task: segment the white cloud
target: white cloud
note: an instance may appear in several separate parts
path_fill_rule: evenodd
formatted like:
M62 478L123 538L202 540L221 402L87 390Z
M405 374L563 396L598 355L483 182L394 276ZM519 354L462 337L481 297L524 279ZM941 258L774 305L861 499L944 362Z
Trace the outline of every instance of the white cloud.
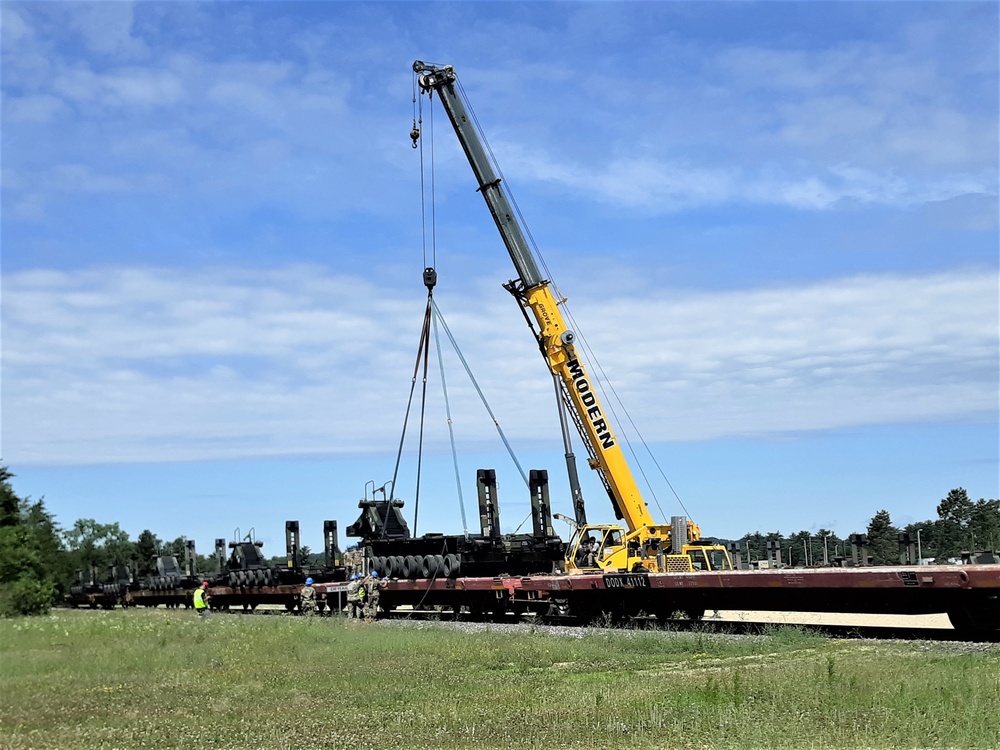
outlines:
M14 464L169 460L291 454L383 452L397 440L412 372L422 303L418 296L310 267L291 267L268 273L230 270L188 271L134 268L18 272L4 276L3 360L4 458ZM990 417L997 411L997 279L994 273L955 273L916 277L854 277L800 287L689 294L639 303L626 294L577 311L587 337L648 441L685 440L869 424ZM509 435L520 441L539 440L538 415L551 413L551 385L511 300L441 289L438 301ZM448 380L461 438L487 441L493 434L475 395L453 361ZM440 401L440 385L430 386L432 399Z
M762 165L755 169L698 165L685 161L665 161L654 157L644 158L592 159L585 163L557 162L544 153L507 145L503 150L518 177L547 181L582 197L597 197L613 204L655 213L737 203L811 210L828 210L843 201L907 208L970 194L996 195L998 189L996 171L985 170L979 173L944 173L930 176L900 175L893 171L875 171L843 163L821 168L791 163Z

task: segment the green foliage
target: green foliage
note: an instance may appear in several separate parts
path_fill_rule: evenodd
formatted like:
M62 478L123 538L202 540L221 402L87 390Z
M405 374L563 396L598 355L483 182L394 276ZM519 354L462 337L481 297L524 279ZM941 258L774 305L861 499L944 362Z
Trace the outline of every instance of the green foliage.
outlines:
M943 562L959 556L962 551L1000 551L1000 499L972 501L962 487L950 491L937 507L938 518L909 524L905 527L915 547L918 529L920 533L920 552L923 558ZM738 540L744 562L768 559L767 542L781 542L781 562L786 565L822 565L824 560L824 541L826 560L832 563L837 556L850 557L850 544L831 531L822 528L815 532L803 531L786 536L776 530L763 535L760 531L745 534ZM896 564L900 563L899 529L893 525L889 511L882 509L873 516L866 530L869 540L869 555L873 564Z
M32 504L15 493L10 483L14 475L5 467L0 467L0 616L45 614L54 602L57 592L56 581L64 567L64 556L52 517L45 512L42 500Z
M85 569L95 566L101 571L107 571L111 566L131 563L135 550L134 545L129 539L128 535L117 522L106 524L100 523L93 519L77 519L71 528L63 532L63 539L78 568Z
M884 565L899 564L900 558L898 537L900 530L892 524L890 513L884 509L877 512L870 522L867 529L869 552L872 564L877 565Z
M994 551L1000 550L1000 499L985 500L980 498L975 504L970 514L969 528L973 551L988 550Z
M163 545L162 541L154 534L150 530L146 529L140 533L135 543L134 550L137 570L136 574L140 577L151 575L155 573L155 564L153 558L158 555Z
M12 617L22 615L42 615L48 613L56 597L55 584L48 578L39 579L26 574L12 581L0 583L0 617Z
M1000 546L1000 499L983 499L973 502L964 488L959 487L950 491L937 507L938 518L933 525L933 535L934 541L931 548L935 556L941 559L959 556L962 551L998 550Z

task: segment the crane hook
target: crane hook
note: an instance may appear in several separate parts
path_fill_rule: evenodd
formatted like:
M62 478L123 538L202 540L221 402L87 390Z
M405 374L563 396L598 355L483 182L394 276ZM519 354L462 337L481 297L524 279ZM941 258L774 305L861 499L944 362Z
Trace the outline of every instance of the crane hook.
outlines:
M417 126L415 119L413 125L410 135L412 142L412 149L418 149L418 144L417 142L420 137L420 131Z

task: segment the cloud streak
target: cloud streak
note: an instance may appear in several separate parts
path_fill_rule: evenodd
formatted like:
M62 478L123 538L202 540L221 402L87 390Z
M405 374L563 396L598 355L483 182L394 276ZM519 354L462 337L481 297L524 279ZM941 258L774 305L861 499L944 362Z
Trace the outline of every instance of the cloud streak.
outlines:
M3 457L14 464L75 464L317 454L383 453L397 441L412 372L422 301L406 290L382 288L317 267L291 266L272 271L220 269L193 271L139 267L17 272L4 277L3 358ZM689 292L669 298L622 296L579 306L574 318L607 374L649 442L817 430L864 424L989 419L997 413L997 278L994 273L954 272L921 276L858 276L793 287L721 292ZM551 413L551 385L512 300L444 289L437 296L451 327L508 433L521 442L539 440L537 415ZM449 354L452 401L463 436L479 444L493 433L474 394ZM431 396L439 401L440 385L431 385Z

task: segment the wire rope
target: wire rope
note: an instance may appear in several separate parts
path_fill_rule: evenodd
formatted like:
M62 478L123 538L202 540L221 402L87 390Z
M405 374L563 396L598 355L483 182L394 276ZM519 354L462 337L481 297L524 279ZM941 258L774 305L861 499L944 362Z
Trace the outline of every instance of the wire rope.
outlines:
M454 433L454 424L452 418L443 358L438 330L438 316L435 305L435 314L432 319L433 331L438 360L440 374L445 406L446 416L451 446L458 499L462 522L463 533L468 538L469 534L460 476L458 457Z
M431 302L436 317L449 340L492 421L503 443L520 474L526 486L529 486L529 480L501 426L467 361L435 301Z
M564 296L553 278L550 270L524 218L486 136L460 82L455 80L473 124L477 131L496 173L504 183L504 189L535 256L557 300L587 354L588 359L600 375L598 386L601 390L616 422L622 430L622 438L626 443L649 493L662 517L664 513L658 497L639 460L632 442L624 429L627 422L651 459L685 514L690 515L679 495L669 480L607 376L600 362L587 342L568 306L568 299ZM626 420L620 418L615 407L616 401ZM609 390L614 398L608 397Z

